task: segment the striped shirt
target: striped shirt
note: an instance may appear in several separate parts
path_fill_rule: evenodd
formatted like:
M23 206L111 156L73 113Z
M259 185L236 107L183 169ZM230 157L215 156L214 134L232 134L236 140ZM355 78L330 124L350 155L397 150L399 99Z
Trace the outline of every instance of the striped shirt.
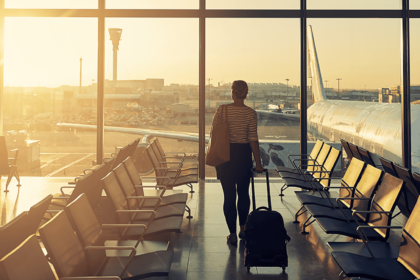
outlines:
M213 118L212 125L220 122L218 121L225 118L225 108L227 108L228 121L229 125L229 131L230 143L248 143L251 141L258 141L257 126L257 116L256 111L249 107L245 106L241 107L221 105L218 108ZM221 116L222 112L223 107L223 116Z

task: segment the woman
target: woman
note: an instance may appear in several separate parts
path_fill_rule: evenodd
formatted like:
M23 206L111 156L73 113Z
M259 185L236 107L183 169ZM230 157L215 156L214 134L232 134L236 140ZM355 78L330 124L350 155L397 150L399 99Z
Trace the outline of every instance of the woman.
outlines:
M257 131L257 113L251 108L246 106L244 103L248 93L248 87L246 81L238 80L232 83L231 90L231 95L233 103L227 105L219 106L213 119L213 123L218 123L219 118L222 118L222 110L227 110L230 142L230 161L222 164L216 167L217 177L221 182L224 194L224 202L223 209L227 225L231 234L227 235L228 244L237 245L236 225L237 225L237 215L239 215L240 232L239 237L244 239L244 227L249 211L250 203L249 188L252 164L252 152L256 161L256 172L263 172L259 152L259 147ZM236 208L236 192L238 195L238 200Z

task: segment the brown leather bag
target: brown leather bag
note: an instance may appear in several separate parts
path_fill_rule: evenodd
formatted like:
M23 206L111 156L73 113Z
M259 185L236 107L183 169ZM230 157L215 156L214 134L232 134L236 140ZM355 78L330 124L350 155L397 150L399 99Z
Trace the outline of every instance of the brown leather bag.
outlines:
M217 125L215 122L212 126L210 134L210 140L207 148L206 157L206 164L214 167L219 165L230 160L230 152L229 131L227 111L227 105L221 105L221 117L220 115Z

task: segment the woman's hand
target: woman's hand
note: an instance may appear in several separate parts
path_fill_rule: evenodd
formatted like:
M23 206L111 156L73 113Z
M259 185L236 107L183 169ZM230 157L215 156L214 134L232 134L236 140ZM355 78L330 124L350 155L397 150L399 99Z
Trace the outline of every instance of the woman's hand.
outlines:
M262 165L257 163L256 165L255 172L258 173L263 173L264 169L263 169Z

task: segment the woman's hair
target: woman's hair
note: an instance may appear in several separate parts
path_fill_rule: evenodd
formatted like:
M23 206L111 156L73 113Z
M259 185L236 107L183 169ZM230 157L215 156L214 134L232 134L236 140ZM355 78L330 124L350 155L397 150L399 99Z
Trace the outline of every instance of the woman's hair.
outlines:
M248 93L248 86L246 82L242 80L237 80L233 81L231 88L232 91L238 99L245 99Z

